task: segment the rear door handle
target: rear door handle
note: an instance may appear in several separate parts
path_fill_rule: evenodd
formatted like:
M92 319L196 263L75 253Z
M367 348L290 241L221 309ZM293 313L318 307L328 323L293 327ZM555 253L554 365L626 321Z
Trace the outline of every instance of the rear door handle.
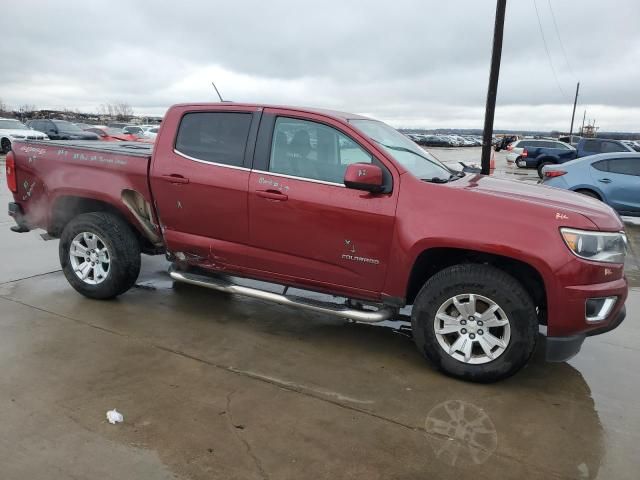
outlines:
M189 179L181 175L177 174L172 174L168 175L162 175L161 178L166 181L177 184L187 184L189 183Z
M284 201L288 200L288 196L278 190L257 190L256 192L257 196L271 200L280 201Z
M612 182L612 180L608 178L604 178L597 180L602 183L607 183L607 184Z

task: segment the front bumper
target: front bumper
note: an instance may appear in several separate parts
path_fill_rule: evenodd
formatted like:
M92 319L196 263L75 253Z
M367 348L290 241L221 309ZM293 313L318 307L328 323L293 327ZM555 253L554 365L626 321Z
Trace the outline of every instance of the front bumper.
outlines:
M618 327L626 317L626 307L623 305L614 318L605 325L587 332L570 336L562 337L547 337L545 342L546 358L547 362L564 362L574 357L579 352L586 337L602 334L610 331Z

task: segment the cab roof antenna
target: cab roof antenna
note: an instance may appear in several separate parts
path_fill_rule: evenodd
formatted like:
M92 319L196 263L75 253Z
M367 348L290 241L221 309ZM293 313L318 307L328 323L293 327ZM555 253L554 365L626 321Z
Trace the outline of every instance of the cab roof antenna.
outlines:
M217 94L220 100L220 102L225 102L221 96L220 93L217 88L214 82L212 81L211 83Z

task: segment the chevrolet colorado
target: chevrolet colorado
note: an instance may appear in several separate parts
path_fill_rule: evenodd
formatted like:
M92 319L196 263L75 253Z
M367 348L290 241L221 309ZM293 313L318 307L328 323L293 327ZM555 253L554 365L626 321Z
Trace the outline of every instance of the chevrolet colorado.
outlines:
M449 169L412 141L382 122L351 114L302 108L219 103L175 105L168 110L154 146L128 143L16 141L6 160L7 180L15 201L8 205L18 233L41 227L59 240L61 268L72 287L89 298L110 299L127 291L138 278L141 254L165 254L172 263L169 275L176 280L368 323L396 319L401 308L410 304L413 338L420 352L448 375L483 383L507 377L522 368L532 356L542 325L548 361L564 361L577 353L586 337L614 329L624 318L628 284L623 271L626 239L620 219L608 205L574 193ZM331 302L288 293L289 287L329 294L344 300ZM248 286L237 277L255 279L282 285L281 294Z

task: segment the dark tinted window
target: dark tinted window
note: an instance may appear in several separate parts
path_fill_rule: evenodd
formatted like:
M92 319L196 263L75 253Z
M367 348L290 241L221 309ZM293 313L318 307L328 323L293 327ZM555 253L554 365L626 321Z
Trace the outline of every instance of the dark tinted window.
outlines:
M640 176L640 158L628 158L626 159L615 159L609 160L609 171L612 173L616 173L620 174Z
M609 160L602 160L592 164L592 167L596 169L602 171L607 172L609 171L608 164Z
M176 151L199 160L235 166L242 166L246 144L252 119L252 113L224 112L199 112L185 114L180 125L176 142Z
M595 140L588 140L586 141L585 141L583 146L583 150L587 152L600 153L600 142L599 142Z
M629 151L621 144L616 142L606 141L607 142L603 142L601 149L602 153L620 152Z

